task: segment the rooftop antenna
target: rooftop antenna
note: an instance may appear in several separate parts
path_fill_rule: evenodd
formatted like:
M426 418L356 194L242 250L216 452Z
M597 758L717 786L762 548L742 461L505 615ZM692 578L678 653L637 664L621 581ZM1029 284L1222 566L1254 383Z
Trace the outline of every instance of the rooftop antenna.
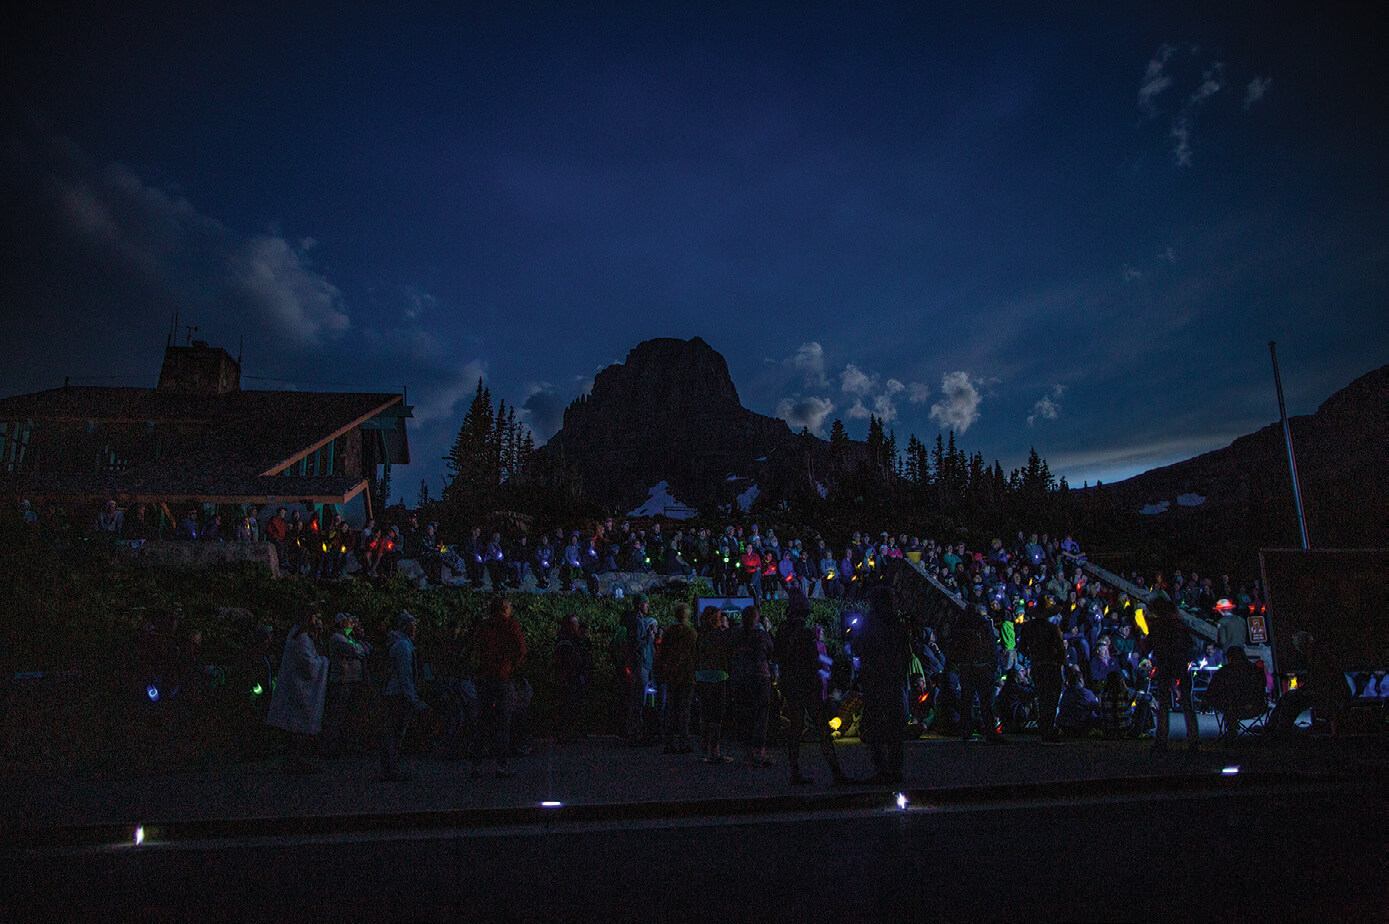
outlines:
M244 334L239 336L239 340L237 361L238 367L242 362L242 357L244 350Z
M172 346L175 341L179 318L177 309L175 309L173 313L172 323L170 329L168 342L167 346Z
M191 326L185 325L186 335L186 346L191 344L192 334L200 329L196 326Z

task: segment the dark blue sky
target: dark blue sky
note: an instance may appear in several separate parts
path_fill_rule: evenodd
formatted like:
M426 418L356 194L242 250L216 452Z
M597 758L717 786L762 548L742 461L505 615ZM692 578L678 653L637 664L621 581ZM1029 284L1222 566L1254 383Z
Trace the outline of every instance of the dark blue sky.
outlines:
M1337 388L1389 360L1385 36L1370 14L1273 4L1230 10L1163 4L886 4L606 5L496 3L250 12L203 4L134 4L119 12L49 6L14 18L4 38L0 176L5 362L0 365L0 395L56 386L67 375L92 384L153 384L172 312L233 352L244 336L247 386L410 387L415 463L396 484L411 499L423 476L438 495L441 456L482 373L494 394L522 407L542 440L596 371L650 336L701 336L726 357L745 406L824 432L837 417L861 438L870 412L886 416L901 442L954 426L964 447L1014 468L1034 445L1071 484L1115 479L1225 445L1277 417L1266 342L1277 339L1291 413L1308 413Z

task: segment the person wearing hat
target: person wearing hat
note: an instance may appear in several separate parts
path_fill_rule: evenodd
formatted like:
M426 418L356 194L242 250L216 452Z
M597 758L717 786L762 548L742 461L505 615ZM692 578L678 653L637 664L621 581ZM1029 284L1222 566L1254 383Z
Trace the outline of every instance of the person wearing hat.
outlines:
M1248 645L1247 624L1234 605L1229 599L1221 599L1213 607L1218 616L1216 642L1222 651L1227 652L1234 645L1242 649Z
M416 683L417 679L416 651L414 641L417 634L417 620L407 611L402 611L397 618L397 626L388 637L388 676L383 692L384 705L381 750L381 780L389 782L409 780L411 773L401 765L400 748L410 720L415 713L425 711L429 706L418 698Z

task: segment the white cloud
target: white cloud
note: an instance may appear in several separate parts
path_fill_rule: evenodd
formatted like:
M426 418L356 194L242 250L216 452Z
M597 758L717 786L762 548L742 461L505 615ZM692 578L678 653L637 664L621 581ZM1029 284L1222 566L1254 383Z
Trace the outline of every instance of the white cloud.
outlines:
M1271 77L1260 77L1256 76L1248 83L1242 107L1247 111L1253 105L1263 99L1272 83Z
M196 311L208 322L224 312L238 317L248 314L297 346L315 346L346 331L352 325L336 286L309 265L308 253L317 243L307 236L293 242L277 232L246 236L197 211L188 200L146 183L122 164L96 165L70 143L49 140L50 152L56 158L47 166L60 218L67 232L80 243L134 271L174 303Z
M1171 136L1174 140L1174 157L1177 165L1183 167L1192 166L1193 158L1191 138L1195 112L1208 100L1220 91L1224 85L1224 63L1216 61L1202 73L1201 83L1186 101L1174 119L1171 130Z
M552 383L545 381L528 383L527 395L521 405L520 413L538 443L544 443L562 427L564 411L569 403Z
M306 266L304 252L291 246L283 237L260 235L248 239L228 257L228 287L232 293L248 302L263 318L283 333L304 344L319 343L324 337L340 334L350 326L349 318L341 308L339 290L324 277Z
M1216 61L1209 68L1203 72L1201 84L1188 100L1188 105L1200 105L1220 91L1224 85L1224 63Z
M836 406L829 400L812 396L804 398L797 395L782 399L777 408L776 416L784 420L794 429L798 431L803 427L807 427L814 435L825 437L825 422Z
M924 403L928 400L931 393L930 387L921 383L911 383L908 387L908 400L912 403L917 404Z
M1056 385L1050 394L1039 399L1035 404L1032 412L1027 419L1027 426L1033 427L1038 419L1055 420L1059 418L1060 406L1057 402L1064 392L1064 386Z
M1214 59L1201 71L1200 78L1190 93L1184 97L1176 97L1181 102L1174 107L1169 130L1175 164L1180 167L1190 167L1193 162L1193 134L1196 112L1207 102L1221 92L1226 86L1225 63ZM1172 72L1168 69L1176 50L1173 45L1163 44L1148 62L1138 90L1138 107L1148 119L1155 119L1159 114L1158 98L1183 76L1182 61ZM1247 89L1245 109L1262 94L1268 84L1257 78ZM1193 60L1202 56L1202 48L1191 44L1185 49ZM1187 75L1183 82L1192 80Z
M874 398L874 410L881 423L885 425L897 419L898 413L896 407L889 394L880 394Z
M853 405L845 412L845 416L850 419L861 419L866 420L873 416L873 412L864 405L862 399L856 399Z
M1143 274L1140 270L1129 264L1124 264L1122 271L1123 278L1126 283L1134 283L1142 280Z
M1175 140L1174 151L1174 156L1177 166L1188 167L1192 165L1192 150L1190 141L1191 125L1189 117L1183 113L1176 118L1172 125L1170 135Z
M889 396L894 396L906 390L906 386L900 381L893 378L889 378L886 383L885 388L885 394Z
M941 389L943 396L941 400L932 405L930 416L943 428L950 428L962 435L970 426L978 420L981 397L977 388L965 371L956 371L943 375Z
M829 384L825 372L823 348L818 342L810 341L801 344L796 353L787 362L802 375L805 383L808 387L824 387Z
M865 397L873 391L877 389L879 380L876 374L867 374L854 364L846 364L844 371L840 374L841 386L843 392Z
M431 423L461 416L456 410L460 402L472 400L479 378L486 379L487 364L480 360L475 360L458 369L438 385L427 385L411 391L413 410L412 425L422 428Z
M1165 73L1165 68L1175 49L1170 44L1162 44L1148 63L1138 93L1138 105L1149 117L1157 114L1156 98L1172 84L1172 78Z
M404 313L406 320L417 320L420 316L437 307L437 299L429 293L416 287L406 285L403 290L406 303Z

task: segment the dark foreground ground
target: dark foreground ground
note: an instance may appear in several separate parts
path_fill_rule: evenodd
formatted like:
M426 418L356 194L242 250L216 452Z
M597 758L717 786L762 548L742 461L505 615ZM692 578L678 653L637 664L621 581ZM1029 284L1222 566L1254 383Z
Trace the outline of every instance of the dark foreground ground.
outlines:
M9 920L261 920L288 913L306 920L490 919L557 920L1384 920L1387 907L1383 744L1306 741L1282 748L1253 743L1153 756L1143 742L1075 742L1049 747L1027 738L1002 747L931 739L911 743L902 791L830 787L817 754L807 762L822 782L803 791L788 786L786 767L715 766L598 738L560 749L543 742L510 780L470 779L468 764L418 759L413 781L377 784L370 760L346 758L310 776L286 776L273 765L251 764L156 779L0 779L5 834L0 840L0 915ZM839 745L850 772L868 771L860 745Z

